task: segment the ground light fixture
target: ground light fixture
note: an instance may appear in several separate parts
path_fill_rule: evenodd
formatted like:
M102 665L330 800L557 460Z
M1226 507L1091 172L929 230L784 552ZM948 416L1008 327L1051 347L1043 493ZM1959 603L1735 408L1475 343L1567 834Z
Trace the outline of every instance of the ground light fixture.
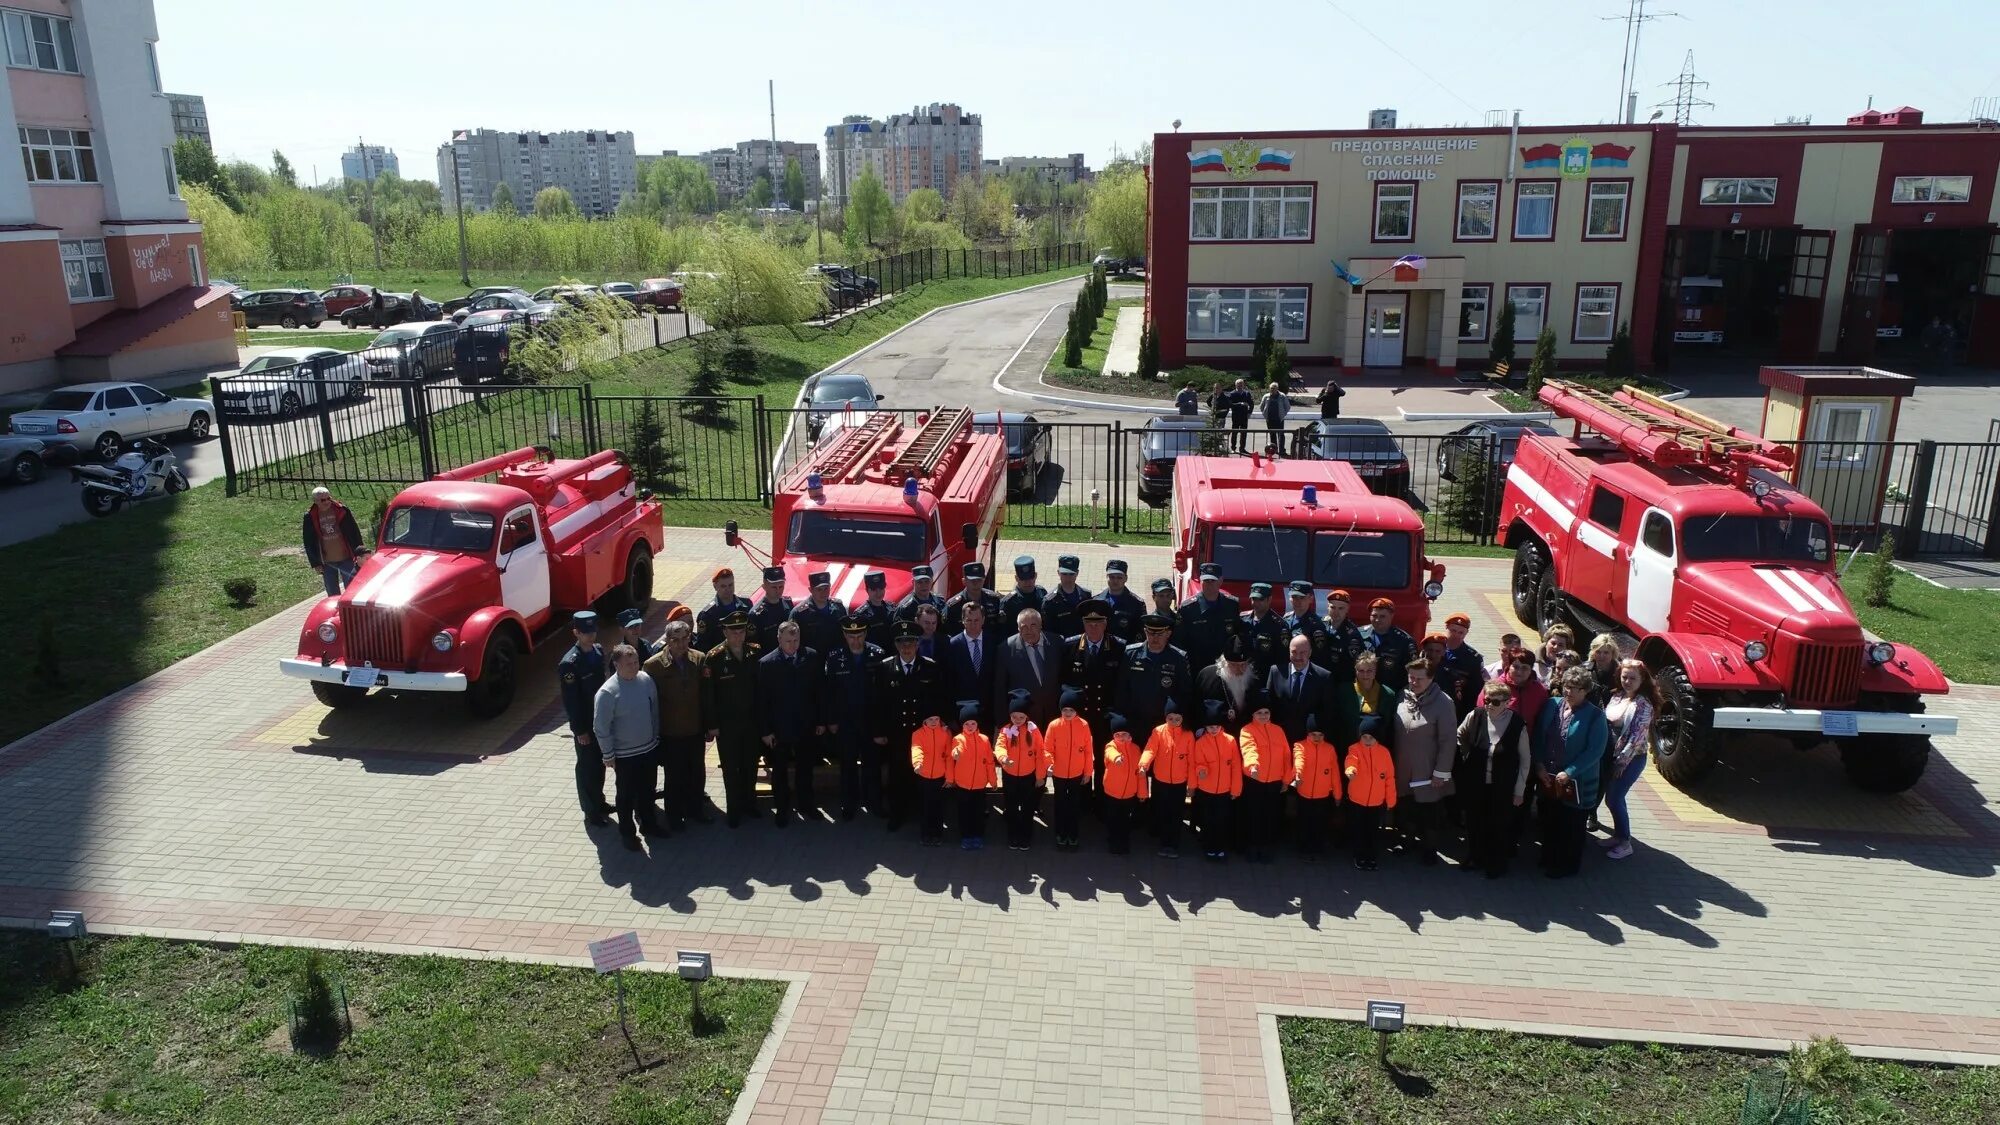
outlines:
M67 982L75 982L79 970L75 953L75 945L88 934L83 912L75 910L52 910L49 921L45 925L45 932L60 945L63 951L63 979Z
M691 1021L698 1034L711 1025L709 1019L702 1009L701 998L701 984L712 977L712 956L709 952L681 950L677 952L677 972L680 978L688 984L691 1002Z
M1377 1033L1378 1049L1378 1063L1385 1069L1390 1069L1388 1054L1390 1035L1403 1029L1405 1025L1405 1005L1400 1002L1370 999L1366 1002L1365 1013L1366 1028Z

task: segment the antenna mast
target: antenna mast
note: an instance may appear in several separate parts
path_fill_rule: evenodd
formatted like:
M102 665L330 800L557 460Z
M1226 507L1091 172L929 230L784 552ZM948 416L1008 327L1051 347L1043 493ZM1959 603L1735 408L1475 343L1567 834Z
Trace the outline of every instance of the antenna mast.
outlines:
M1672 100L1657 103L1655 108L1672 108L1675 125L1685 127L1693 124L1693 110L1714 108L1714 103L1698 96L1698 92L1708 87L1710 83L1695 76L1693 64L1693 52L1690 48L1685 57L1682 70L1674 81L1661 84L1676 89Z
M1628 0L1628 13L1623 16L1599 17L1605 20L1618 20L1626 23L1626 42L1622 57L1620 87L1613 121L1633 124L1636 113L1636 86L1638 73L1641 35L1645 22L1679 16L1678 12L1661 12L1647 13L1646 8L1647 0Z

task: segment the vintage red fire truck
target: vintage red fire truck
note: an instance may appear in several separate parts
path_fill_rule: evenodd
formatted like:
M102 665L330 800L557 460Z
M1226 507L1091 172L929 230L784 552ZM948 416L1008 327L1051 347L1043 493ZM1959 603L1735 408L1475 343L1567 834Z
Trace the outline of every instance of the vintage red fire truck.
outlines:
M803 601L809 594L808 575L823 570L831 576L833 601L852 606L864 600L863 578L870 569L884 572L886 598L893 603L911 592L910 569L928 563L935 574L935 592L947 596L958 589L961 564L979 559L992 571L996 543L1005 519L1006 447L1000 434L974 432L969 408L940 409L907 424L894 412L877 412L823 440L780 478L774 492L772 545L768 557L743 542L733 522L724 535L762 565L765 558L786 571L786 594Z
M1919 780L1935 736L1956 734L1956 719L1925 713L1924 696L1946 693L1949 684L1933 663L1911 647L1866 638L1841 588L1827 513L1784 479L1793 462L1792 450L1628 387L1614 394L1551 380L1538 396L1554 412L1577 423L1573 437L1525 435L1507 476L1496 535L1515 552L1511 594L1516 613L1534 629L1565 621L1591 632L1620 629L1631 634L1664 699L1656 724L1655 762L1668 781L1685 787L1708 772L1731 732L1764 732L1788 738L1803 749L1834 741L1852 781L1872 791L1899 792Z
M646 607L651 595L653 558L663 547L661 506L638 493L624 454L609 450L579 460L553 459L546 448L533 446L467 465L405 489L386 507L373 551L341 596L323 599L307 614L296 657L279 661L283 674L310 681L315 696L330 708L355 704L371 690L463 692L474 715L487 718L505 711L514 697L518 663L547 627L593 604Z
M1261 457L1182 456L1176 460L1173 494L1174 564L1181 598L1198 593L1198 566L1212 561L1221 567L1223 591L1245 600L1251 583L1268 582L1279 592L1291 581L1307 579L1315 586L1317 607L1323 614L1327 592L1340 587L1351 594L1350 613L1358 625L1367 623L1371 601L1384 596L1396 602L1396 623L1420 638L1427 630L1433 601L1442 594L1445 565L1425 557L1423 521L1403 500L1376 495L1346 461L1269 459Z

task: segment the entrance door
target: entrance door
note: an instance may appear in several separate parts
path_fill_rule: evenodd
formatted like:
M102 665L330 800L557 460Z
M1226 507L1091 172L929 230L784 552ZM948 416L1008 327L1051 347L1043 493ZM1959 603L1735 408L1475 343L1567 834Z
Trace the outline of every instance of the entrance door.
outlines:
M1671 518L1658 508L1649 508L1642 518L1639 536L1630 553L1627 587L1626 619L1634 626L1648 635L1668 631L1675 571L1675 545Z
M540 625L550 608L551 586L547 552L539 532L536 510L531 506L522 506L509 514L501 531L497 563L501 571L502 604L523 616L531 629Z
M1838 352L1844 362L1854 363L1865 362L1874 352L1884 290L1884 281L1890 245L1890 232L1881 229L1857 226L1843 310Z
M1786 294L1781 304L1778 339L1778 357L1781 362L1810 363L1817 359L1819 335L1831 252L1832 231L1806 230L1797 233Z
M1985 367L2000 365L2000 231L1990 235L1987 257L1977 295L1974 302L1966 349L1966 364Z
M1365 331L1363 365L1373 367L1401 367L1404 359L1404 330L1408 295L1404 293L1376 293L1366 296Z

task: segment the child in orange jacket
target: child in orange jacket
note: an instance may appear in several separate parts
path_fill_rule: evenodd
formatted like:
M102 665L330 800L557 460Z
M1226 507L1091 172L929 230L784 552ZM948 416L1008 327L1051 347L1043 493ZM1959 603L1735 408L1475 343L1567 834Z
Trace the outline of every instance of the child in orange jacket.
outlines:
M1178 842L1185 811L1193 735L1185 726L1177 704L1170 699L1164 706L1164 721L1150 733L1139 767L1150 779L1150 806L1154 819L1155 831L1161 842L1157 855L1169 858L1178 857Z
M1290 742L1283 729L1272 720L1271 708L1258 707L1238 733L1245 776L1242 815L1247 817L1248 858L1253 862L1270 863L1284 819L1284 795L1292 779L1293 756Z
M923 846L933 847L941 845L944 820L944 792L948 769L951 763L952 733L938 716L926 716L922 726L912 732L910 758L920 796L919 837Z
M1077 851L1082 804L1091 784L1095 761L1093 736L1087 721L1077 713L1084 699L1076 687L1064 687L1060 700L1061 715L1051 723L1045 737L1050 774L1055 778L1052 822L1059 851Z
M1044 735L1028 717L1031 695L1026 689L1015 689L1010 693L1008 703L1008 724L996 733L994 757L1001 773L1005 822L1009 850L1027 851L1031 844L1035 817L1049 764Z
M1132 737L1127 720L1121 713L1107 712L1106 721L1111 737L1104 749L1105 770L1102 787L1109 851L1116 856L1128 854L1131 823L1139 804L1149 796L1148 780L1141 766L1143 755L1141 747Z
M1384 809L1393 809L1396 805L1397 775L1395 762L1387 747L1379 741L1382 721L1381 716L1369 715L1361 719L1357 742L1349 747L1344 773L1355 866L1362 870L1375 870Z
M1341 800L1343 792L1341 761L1336 745L1324 737L1324 731L1317 713L1306 716L1304 738L1293 746L1292 785L1296 793L1301 855L1309 861L1316 861L1323 852L1327 837L1331 811Z
M1204 703L1202 728L1194 741L1190 764L1196 826L1206 858L1219 862L1226 859L1226 845L1232 801L1244 792L1244 768L1237 740L1225 729L1226 707L1222 700L1209 699Z
M995 764L992 742L980 731L981 709L977 700L960 701L959 712L961 731L953 740L947 783L959 791L958 814L962 850L980 850L984 844L984 828L989 800L987 791L993 785Z

